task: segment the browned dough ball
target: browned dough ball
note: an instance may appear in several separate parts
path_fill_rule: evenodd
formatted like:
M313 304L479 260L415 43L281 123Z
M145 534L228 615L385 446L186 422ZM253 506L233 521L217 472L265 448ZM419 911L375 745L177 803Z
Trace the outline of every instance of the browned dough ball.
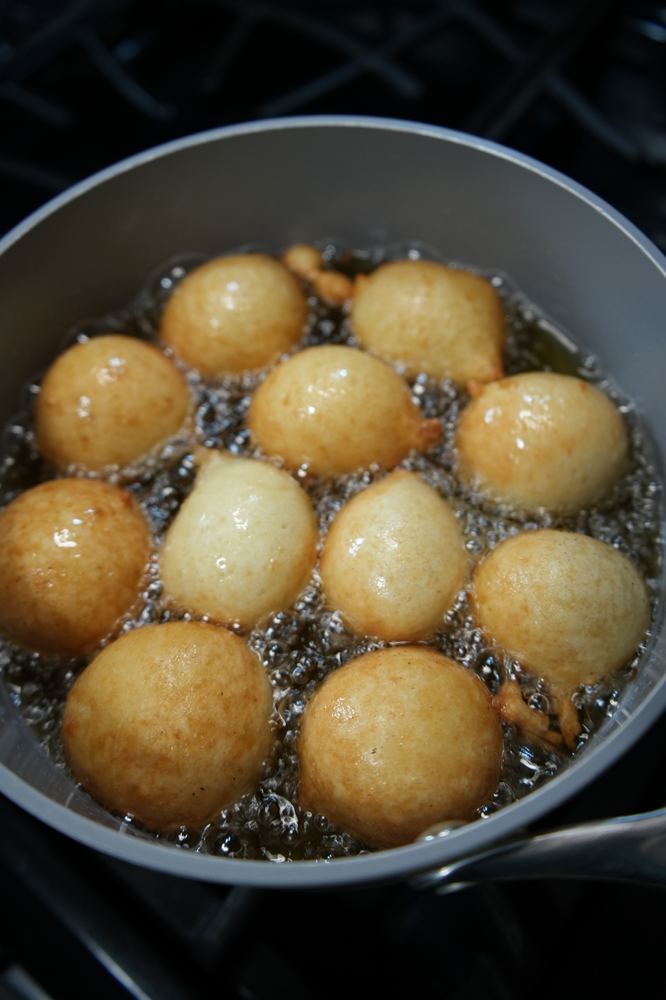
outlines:
M358 471L374 463L387 469L395 465L413 448L422 452L435 444L442 432L439 420L424 420L413 402L406 382L383 362L363 352L339 344L307 348L276 367L255 393L248 413L248 423L254 439L266 455L280 457L288 468L297 469L305 464L313 475L333 475Z
M206 615L219 622L250 627L269 614L279 612L292 603L306 584L315 565L318 534L316 518L306 493L288 473L268 463L217 452L207 452L205 463L198 473L193 491L184 502L168 531L160 555L160 567L166 590L177 603L201 616Z
M95 471L109 465L123 466L145 454L158 443L181 428L190 408L190 393L186 380L171 361L156 347L132 337L116 334L95 337L84 343L74 345L57 358L46 374L37 399L35 421L37 446L49 463L61 470L73 463Z
M431 648L423 646L397 646L370 652L334 671L310 699L303 720L298 746L301 772L299 798L302 807L324 816L363 842L379 847L393 847L408 843L434 824L454 820L469 820L497 786L502 752L502 729L486 686L470 671Z
M220 257L194 270L183 279L169 298L162 319L160 334L163 341L172 347L178 356L208 377L218 377L230 372L238 373L263 367L294 347L301 338L308 314L306 298L297 280L282 263L265 254L255 253Z
M294 273L301 278L312 281L323 267L324 263L322 253L312 245L306 244L297 244L290 247L282 256L283 263Z
M183 827L200 828L254 787L270 744L271 692L267 677L257 657L240 638L219 627L199 622L174 622L132 630L104 649L83 672L68 695L62 730L63 747L74 776L95 799L118 813L131 814L147 827L169 833Z
M593 683L624 665L634 654L650 623L650 604L646 585L633 565L625 555L601 541L578 533L552 530L540 530L521 533L501 543L477 568L473 582L473 597L478 617L487 635L517 658L533 673L551 683L556 691L567 694L580 685Z
M541 507L557 513L573 513L600 498L622 475L627 466L628 437L624 421L616 406L600 391L585 381L570 376L543 372L528 372L500 380L485 387L462 413L456 439L461 477L499 500L516 504L526 509Z
M0 631L20 646L43 653L71 657L92 651L136 601L151 548L151 537L144 518L135 500L127 491L100 481L84 479L57 479L41 484L16 497L0 514Z
M375 636L388 641L414 641L432 636L463 585L467 566L467 556L460 524L449 504L416 474L397 469L384 479L356 495L335 518L324 543L320 572L327 600L341 611L347 623L357 634Z
M353 302L352 321L355 334L362 346L389 360L405 364L408 375L425 372L439 379L450 379L462 384L472 379L485 382L502 376L502 353L505 337L505 321L503 309L497 293L487 280L467 271L453 269L432 261L401 260L382 265L358 286Z
M346 275L333 270L319 272L311 279L314 289L320 297L332 305L341 306L353 297L354 291L354 285Z

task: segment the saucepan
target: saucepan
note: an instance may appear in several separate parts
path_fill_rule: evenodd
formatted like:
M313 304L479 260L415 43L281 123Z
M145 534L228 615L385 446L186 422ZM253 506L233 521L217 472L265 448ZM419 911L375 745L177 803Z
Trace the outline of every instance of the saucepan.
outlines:
M186 251L210 255L251 243L274 247L331 237L348 248L420 240L451 260L505 273L564 330L614 374L642 412L657 454L666 452L666 258L634 226L596 196L554 170L499 145L453 131L415 123L358 117L307 117L239 125L189 137L133 157L72 188L28 218L0 243L0 422L9 420L27 380L51 361L69 328L87 317L101 316L132 300L148 274L160 263ZM35 816L81 842L122 859L173 874L217 882L271 887L320 888L415 877L423 884L525 874L582 874L666 881L666 819L658 814L518 841L516 833L582 789L631 746L666 708L666 643L661 606L636 680L626 688L618 707L577 759L549 783L487 818L405 847L326 862L269 863L216 857L170 846L135 832L88 797L47 755L22 719L0 679L0 791Z

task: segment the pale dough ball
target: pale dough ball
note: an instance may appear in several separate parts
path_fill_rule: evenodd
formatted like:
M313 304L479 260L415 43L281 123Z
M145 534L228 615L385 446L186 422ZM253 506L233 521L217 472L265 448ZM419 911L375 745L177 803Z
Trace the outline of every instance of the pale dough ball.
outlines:
M264 462L231 456L227 453L210 452L208 459L199 472L192 492L182 505L166 536L160 555L161 574L166 590L177 603L198 615L207 616L218 622L251 627L266 616L280 611L292 603L308 581L315 563L318 534L317 522L307 495L288 473Z
M588 383L573 377L553 373L530 372L506 378L484 387L462 414L456 439L461 476L495 498L527 509L542 507L556 513L573 513L598 499L620 478L627 466L628 436L623 419L617 408L605 395Z
M125 335L104 335L71 347L55 360L43 380L36 404L35 423L37 446L48 462L58 469L75 463L93 471L109 465L126 465L181 428L190 408L190 394L186 380L171 361L155 346Z
M477 568L473 582L473 598L480 623L489 637L562 693L570 692L580 685L593 683L624 665L634 654L650 623L650 606L646 585L627 557L603 542L577 533L552 530L526 531L501 543Z
M260 662L242 640L225 629L199 622L175 622L132 630L104 649L83 672L68 695L61 736L67 760L76 778L95 799L116 812L130 814L150 828L172 833L182 826L201 828L257 784L261 765L269 750L272 701L268 680Z
M136 601L151 548L151 536L138 504L127 491L100 481L81 479L59 479L40 484L17 497L0 514L0 631L19 646L43 653L71 657L92 651Z
M445 613L463 586L467 565L467 558L461 526L449 504L416 474L397 469L383 480L356 495L335 518L324 544L320 573L328 602L341 611L347 623L357 634L375 636L386 641L414 641L431 637L441 624Z
M191 272L182 280L168 300L162 319L160 334L163 341L172 347L178 356L208 377L219 377L226 373L238 373L263 367L294 347L301 338L308 314L306 298L297 280L282 263L265 254L252 253L217 258Z
M389 468L397 464L413 448L422 452L435 444L442 431L438 420L423 420L405 381L383 362L363 352L342 345L326 345L306 349L276 367L255 393L248 415L248 423L254 439L266 455L280 457L289 468L296 469L305 464L313 475L333 475L358 471L373 463Z
M304 716L298 746L301 772L299 802L306 809L323 815L362 842L379 847L391 847L409 843L432 825L451 820L468 820L492 793L498 781L503 741L500 721L492 706L489 691L476 675L431 648L422 646L397 646L371 652L334 671L310 699Z
M389 360L406 364L408 374L424 372L439 379L451 379L462 384L469 380L488 381L502 376L502 353L505 337L505 318L499 296L487 280L467 271L452 269L436 262L402 260L382 265L365 280L358 283L352 310L352 322L355 334L362 346Z

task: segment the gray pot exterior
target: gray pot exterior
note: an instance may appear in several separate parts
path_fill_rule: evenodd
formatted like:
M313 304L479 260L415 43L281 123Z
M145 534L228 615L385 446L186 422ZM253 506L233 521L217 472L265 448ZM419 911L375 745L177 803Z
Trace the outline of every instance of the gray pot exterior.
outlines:
M504 272L584 349L594 352L643 412L659 454L666 452L666 258L636 228L605 203L555 171L501 146L448 130L406 122L366 118L328 117L287 119L222 129L181 140L132 158L71 189L26 220L0 243L0 336L4 361L0 368L0 419L3 425L17 409L23 384L51 361L71 325L120 307L133 299L153 268L175 255L191 251L211 255L253 242L275 249L293 242L332 238L349 247L419 241L460 263ZM478 850L532 822L584 787L640 737L666 706L666 654L662 611L638 678L627 690L618 711L577 761L547 785L487 819L460 829L443 839L333 862L271 863L215 858L160 844L122 824L84 794L45 755L0 684L0 790L35 816L82 842L130 862L189 877L218 882L273 887L319 888L402 878Z

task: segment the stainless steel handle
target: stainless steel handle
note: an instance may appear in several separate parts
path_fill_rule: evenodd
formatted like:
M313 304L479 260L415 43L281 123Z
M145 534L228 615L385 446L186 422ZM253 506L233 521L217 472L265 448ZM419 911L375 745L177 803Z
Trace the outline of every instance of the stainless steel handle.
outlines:
M410 883L417 888L433 888L440 892L450 891L453 884L547 877L593 879L630 882L666 889L666 807L653 812L583 824L530 837L518 838L413 878Z

